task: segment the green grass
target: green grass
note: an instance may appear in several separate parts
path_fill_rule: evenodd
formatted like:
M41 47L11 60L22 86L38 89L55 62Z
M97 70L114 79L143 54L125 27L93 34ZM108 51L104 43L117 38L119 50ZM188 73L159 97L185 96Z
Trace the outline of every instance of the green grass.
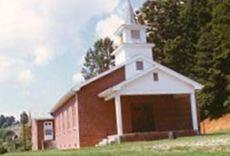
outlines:
M7 154L4 156L230 156L230 133L218 133L220 134L215 134L203 136L189 137L179 138L175 140L164 140L158 141L144 142L126 143L114 145L98 148L85 148L78 150L73 150L61 151L55 150L39 152L12 153Z

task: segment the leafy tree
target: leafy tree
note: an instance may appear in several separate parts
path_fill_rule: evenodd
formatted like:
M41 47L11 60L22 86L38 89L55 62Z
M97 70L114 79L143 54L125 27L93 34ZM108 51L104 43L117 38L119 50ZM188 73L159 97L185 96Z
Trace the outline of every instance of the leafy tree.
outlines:
M230 97L227 97L229 98L225 101L223 106L227 108L225 109L228 109L229 112L230 108Z
M229 0L225 1L211 0L204 0L200 1L194 0L167 0L163 1L157 0L155 1L147 1L143 6L139 15L139 21L147 24L150 26L149 31L149 36L148 40L155 43L156 46L153 50L155 60L166 65L180 73L181 73L206 85L203 92L199 94L199 102L201 110L201 115L202 119L209 117L217 117L225 113L229 112L229 91L230 86L229 65L230 61L229 56L229 35L229 16L230 18Z
M17 137L15 133L15 132L9 129L0 129L0 155L2 151L2 153L4 153L8 152L15 151L17 147L17 142L15 138L17 138Z
M29 117L26 112L23 112L20 116L20 123L23 125L27 124L29 120Z
M27 150L27 144L26 146L27 141L26 128L26 124L28 123L29 119L29 118L26 112L23 112L20 116L20 122L22 126L22 137L24 150Z
M0 118L0 128L6 128L13 125L14 123L15 125L15 121L16 122L14 117L12 116L7 116L1 115Z
M0 129L0 139L4 141L5 141L9 138L10 138L15 135L14 131L7 129Z
M195 79L194 68L197 62L196 58L197 52L196 46L200 37L202 33L202 28L206 26L211 20L211 16L207 1L207 0L198 1L196 0L186 0L188 1L184 1L183 8L181 9L180 16L180 30L181 30L178 34L174 39L169 39L166 43L164 49L165 58L163 59L165 64L169 65L170 67L179 72L191 78Z
M0 144L0 154L2 154L7 153L7 149Z
M202 114L203 118L208 116L214 118L221 116L223 114L230 112L230 0L221 1L215 0L210 0L209 4L212 9L212 15L213 19L203 30L203 32L199 40L197 47L198 50L196 72L198 78L205 86L203 93L199 97L200 104L203 111Z
M84 77L86 80L96 76L97 75L109 69L113 66L114 66L114 59L112 55L111 54L114 50L114 48L113 41L112 41L108 38L104 38L106 39L100 39L96 41L93 47L88 50L86 55L85 57L85 61L84 66L82 69L82 73Z
M164 57L165 59L164 50L165 44L169 39L173 39L181 33L180 13L183 6L183 1L179 0L159 0L151 1L149 0L143 4L143 6L137 14L139 23L143 24L148 25L148 41L155 44L155 46L153 49L154 59L160 63L164 63Z
M139 21L146 24L150 27L148 31L149 35L148 40L156 45L153 50L154 59L159 62L179 72L192 78L194 77L193 68L196 63L195 57L196 55L196 45L199 39L201 32L201 28L207 24L211 19L209 8L207 6L207 0L198 1L196 0L157 0L153 1L147 1L143 6L139 15Z

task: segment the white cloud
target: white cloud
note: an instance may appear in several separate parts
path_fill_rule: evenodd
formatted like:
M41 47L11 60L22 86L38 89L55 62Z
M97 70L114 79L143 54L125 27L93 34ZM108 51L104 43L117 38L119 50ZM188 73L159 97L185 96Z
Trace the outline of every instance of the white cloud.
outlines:
M3 55L0 54L0 83L18 84L27 84L33 81L34 80L34 76L30 68L28 68L24 61L16 59Z
M18 76L18 82L19 82L24 84L29 83L34 80L34 77L30 69L21 69L23 70L19 71Z
M67 51L70 47L76 51L82 51L74 48L80 48L81 42L80 31L92 17L106 13L111 13L118 4L120 0L95 0L91 1L73 0L49 0L45 1L37 0L0 0L0 55L0 83L10 83L14 82L21 83L30 82L34 79L33 70L37 68L38 65L46 65L56 57ZM35 65L32 70L30 65ZM82 56L78 56L76 57L81 58ZM78 54L82 55L82 53Z
M41 46L43 47L39 47L36 51L35 49L35 53L34 64L39 65L45 64L52 59L54 54L53 55L53 50L50 48L46 46Z
M84 82L84 78L82 74L80 72L73 75L73 80L75 84L79 84L83 82Z
M124 23L128 12L127 13L128 5L127 1L122 1L120 2L124 2L119 5L119 7L115 9L115 11L110 13L110 16L103 19L97 23L96 30L96 34L101 38L110 37L117 45L119 42L119 38L114 35L115 31L117 30L120 25ZM135 2L137 9L145 2L147 1L145 0L140 0ZM134 10L136 10L135 8Z
M74 52L76 59L83 57L84 46L90 46L84 44L89 42L87 37L82 35L82 30L85 30L89 21L94 17L112 13L114 9L118 4L120 0L95 0L91 1L87 0L0 0L0 74L0 112L6 114L17 114L23 110L28 110L32 104L34 104L33 109L36 114L40 114L37 112L47 113L47 108L51 108L57 98L57 95L61 96L65 89L68 85L67 82L72 80L67 80L61 84L59 79L50 80L49 74L54 71L46 71L49 69L59 70L65 72L69 72L67 65L62 69L60 68L61 61L56 61L57 68L52 66L48 66L50 62L61 56L64 52L69 56L73 56L73 54L69 55L69 53ZM80 74L75 74L73 77L76 83L82 82L83 78ZM49 84L46 94L43 94L44 86L41 86L45 80L46 84L53 80L53 84ZM79 69L81 61L76 60L77 69ZM89 26L90 29L94 29L94 26ZM10 104L7 106L5 105L5 101ZM12 99L12 90L14 92L14 96ZM34 85L29 85L32 81ZM37 69L39 68L44 68L41 70ZM68 76L72 73L67 73ZM43 75L36 75L38 74L45 74ZM66 55L63 55L66 59Z
M96 30L97 31L97 35L101 38L109 37L117 44L119 41L118 37L114 35L115 32L122 23L124 23L124 20L122 18L115 14L112 15L105 19L98 22Z
M21 93L22 97L27 98L27 99L31 96L31 92L28 90L23 90Z

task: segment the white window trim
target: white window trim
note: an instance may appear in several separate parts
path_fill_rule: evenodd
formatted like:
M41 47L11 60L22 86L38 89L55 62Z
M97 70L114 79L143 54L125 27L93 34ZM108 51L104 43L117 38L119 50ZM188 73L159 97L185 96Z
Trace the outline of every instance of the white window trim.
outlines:
M43 124L44 140L47 141L49 141L54 139L54 135L53 122L51 121L45 121ZM52 137L51 135L46 135L46 127L48 123L48 126L51 126L52 133Z

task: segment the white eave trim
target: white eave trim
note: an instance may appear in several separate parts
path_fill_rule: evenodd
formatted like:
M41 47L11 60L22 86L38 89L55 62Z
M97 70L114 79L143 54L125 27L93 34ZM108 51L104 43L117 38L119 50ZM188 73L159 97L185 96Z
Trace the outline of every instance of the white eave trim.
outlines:
M138 74L135 76L126 81L123 82L115 86L114 85L114 90L119 91L123 86L128 84L136 80L137 79L138 79L144 76L150 72L156 70L154 69L158 69L157 68L156 64L155 66L147 70L142 73Z
M76 94L77 93L73 90L71 90L65 94L55 105L51 110L50 113L51 115L60 108L63 104L64 103L70 99L68 98L70 98Z
M139 29L144 29L142 28L147 29L148 27L144 25L133 24L129 25L131 24L123 24L116 30L118 31L115 31L114 35L115 35L119 36L124 29L126 28Z
M126 47L133 47L131 48L140 47L147 48L151 48L155 47L155 44L149 43L124 43L120 45L117 49L112 52L112 55L114 55L120 51L122 51L120 50Z
M107 89L104 91L98 94L98 97L102 98L106 98L104 97L111 95L109 94L113 94L113 93L118 91L125 85L139 78L140 78L146 74L152 71L157 68L156 66L152 68L151 68L148 70L147 70L143 73L138 74L135 76L131 78L130 79L120 83L120 84L117 85L108 89Z
M54 120L54 118L53 117L50 117L46 118L34 118L31 120L37 121L41 121Z
M182 81L191 86L194 87L195 90L201 90L204 86L191 79L180 74L168 68L153 61L153 62L155 65L155 66L131 78L130 79L123 82L121 82L121 83L102 92L98 94L98 97L103 98L107 98L108 96L112 97L110 95L120 91L122 87L144 76L150 72L151 72L157 69L161 70L166 73L176 78L181 81Z
M87 85L88 84L92 83L93 81L97 81L96 80L101 78L105 76L118 69L125 65L126 64L122 64L118 66L116 66L107 71L102 73L95 77L86 81L79 85L74 86L73 89L75 91L79 91L82 87Z
M79 85L74 86L72 89L72 90L77 92L78 91L83 87L94 81L95 81L105 76L118 69L124 66L129 64L138 59L143 59L148 62L154 64L153 61L149 61L151 60L143 56L138 55L140 56L138 56L134 57L128 61L124 63L114 67L107 71L102 73L95 77Z
M173 70L169 68L157 63L158 66L160 70L164 71L169 74L173 76L182 81L183 81L188 84L193 86L195 90L200 90L204 88L205 87L201 84L181 74L177 72L176 72Z

